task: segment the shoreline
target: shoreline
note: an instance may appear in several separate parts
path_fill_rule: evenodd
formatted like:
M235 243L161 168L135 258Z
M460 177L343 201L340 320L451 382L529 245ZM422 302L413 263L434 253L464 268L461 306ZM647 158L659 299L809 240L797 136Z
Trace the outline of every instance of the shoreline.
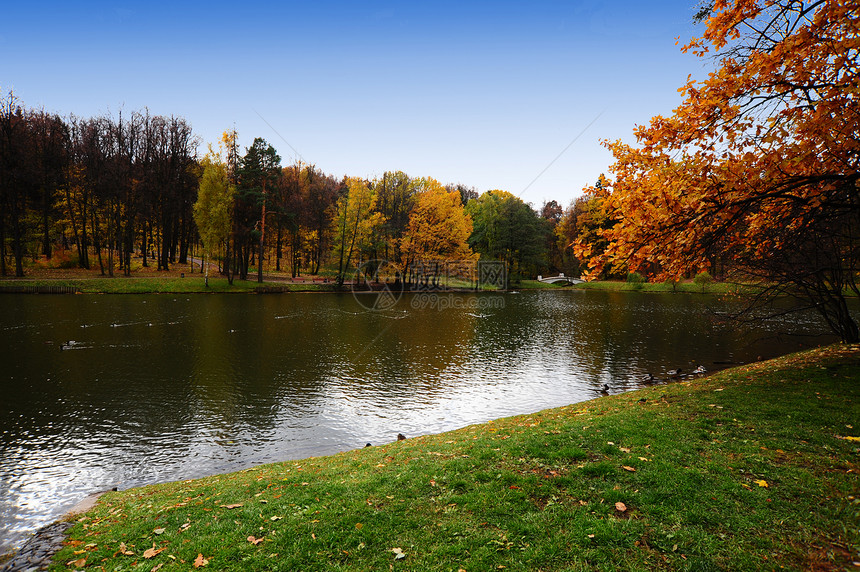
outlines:
M0 279L0 295L29 294L57 295L64 294L271 294L316 293L373 293L377 290L361 289L354 292L349 282L339 288L334 282L316 281L294 282L282 279L268 280L260 283L255 280L235 280L231 286L223 277L210 278L210 286L205 286L201 276L184 277L162 276L155 277L117 276L115 277L59 278L6 277ZM587 282L575 285L547 285L534 280L523 280L509 285L508 289L480 289L455 287L434 289L417 288L403 291L403 293L461 293L465 294L484 293L509 293L523 291L606 291L651 294L741 295L746 291L742 285L722 283L710 285L704 292L700 286L690 283L685 283L673 286L661 283L632 284L618 281Z
M857 440L858 406L852 399L860 376L860 346L834 345L724 370L704 378L641 389L557 408L333 455L265 465L199 479L134 488L103 496L69 528L69 540L56 561L98 562L109 568L127 563L110 538L128 538L128 551L139 555L152 544L155 556L146 566L188 567L199 553L216 569L233 569L237 557L244 554L243 569L264 569L268 552L279 553L288 565L321 570L334 559L341 567L380 568L400 558L391 546L408 555L407 567L484 569L510 565L549 566L555 554L565 553L564 564L591 562L607 557L633 571L687 565L691 559L729 569L781 566L835 570L860 558L849 549L855 539L832 536L852 499L837 492L849 490L856 467L850 453ZM536 531L551 527L557 534L535 536L523 529L523 541L511 531L536 518ZM652 508L650 499L667 485L669 497ZM505 537L524 544L515 551L507 547ZM699 441L698 427L707 428L712 436ZM680 532L671 525L694 518ZM183 534L185 521L192 523L193 535ZM531 469L531 455L546 459ZM306 504L311 512L290 514ZM710 529L713 511L722 514ZM639 539L642 524L651 532ZM476 489L489 488L486 500ZM828 565L825 548L836 560ZM218 528L220 517L232 524ZM568 463L560 453L580 460ZM719 541L728 529L731 541ZM774 526L777 521L791 522L791 526ZM766 399L779 390L781 399Z

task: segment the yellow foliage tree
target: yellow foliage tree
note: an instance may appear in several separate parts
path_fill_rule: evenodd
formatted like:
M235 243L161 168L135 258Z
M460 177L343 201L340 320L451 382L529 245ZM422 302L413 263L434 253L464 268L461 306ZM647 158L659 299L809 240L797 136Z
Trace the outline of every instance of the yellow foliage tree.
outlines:
M384 216L375 210L377 199L377 194L371 190L364 180L357 178L347 178L345 182L348 192L337 201L337 213L335 218L334 241L336 253L339 257L339 268L337 282L339 286L343 284L345 272L348 268L361 253L370 246L378 228L385 222Z
M438 263L452 261L470 261L477 260L477 256L468 245L468 240L472 232L473 227L471 218L464 212L459 193L447 191L438 181L430 178L422 180L421 190L415 197L415 203L410 215L406 231L401 241L401 267L404 275L410 276L409 283L417 275L420 267L426 268L427 263L434 263L433 268L438 267Z

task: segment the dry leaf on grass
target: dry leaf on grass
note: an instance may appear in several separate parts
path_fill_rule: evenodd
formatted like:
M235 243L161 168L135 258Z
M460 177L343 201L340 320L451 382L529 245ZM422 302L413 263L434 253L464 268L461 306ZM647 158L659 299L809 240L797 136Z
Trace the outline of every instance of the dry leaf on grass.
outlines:
M145 559L150 559L167 549L165 547L157 550L154 542L152 548L148 549L142 554Z

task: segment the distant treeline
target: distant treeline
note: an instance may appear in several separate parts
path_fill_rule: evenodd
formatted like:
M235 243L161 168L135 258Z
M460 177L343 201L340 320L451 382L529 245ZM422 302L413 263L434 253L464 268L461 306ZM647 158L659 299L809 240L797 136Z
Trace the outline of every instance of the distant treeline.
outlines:
M227 276L247 279L251 267L258 265L262 255L266 270L316 274L326 265L337 270L339 278L363 261L382 258L406 269L416 261L440 261L466 258L503 260L514 275L526 276L557 271L576 274L580 268L570 249L576 239L599 239L600 221L594 219L587 199L578 199L565 210L554 200L536 209L508 192L496 190L480 193L462 184L443 186L431 178L413 178L397 170L372 180L335 177L302 162L283 167L275 149L260 137L241 155L236 144L236 132L225 133L218 150L198 157L201 142L183 117L151 115L148 110L89 118L67 117L26 107L10 91L0 99L0 274L22 276L29 260L50 260L60 248L67 265L99 269L103 275L132 272L132 255L142 257L140 264L164 271L177 262L185 265L193 252L203 255L201 236L212 237L209 252ZM202 234L199 222L213 204L198 198L207 167L221 165L227 218Z

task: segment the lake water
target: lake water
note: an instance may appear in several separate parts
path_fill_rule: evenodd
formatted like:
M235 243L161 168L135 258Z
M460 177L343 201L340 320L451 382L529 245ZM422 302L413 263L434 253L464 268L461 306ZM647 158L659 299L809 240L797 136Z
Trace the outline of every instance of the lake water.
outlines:
M814 315L794 316L745 328L723 323L712 314L732 304L707 295L630 293L568 290L494 294L406 295L386 311L367 311L375 294L356 299L350 294L0 296L0 553L20 545L29 533L57 518L91 492L208 475L262 463L321 455L421 434L436 433L513 414L526 413L598 397L604 382L616 393L639 387L646 372L660 377L669 369L703 366L711 370L833 341L833 337L780 337L780 332L820 333L824 327Z

